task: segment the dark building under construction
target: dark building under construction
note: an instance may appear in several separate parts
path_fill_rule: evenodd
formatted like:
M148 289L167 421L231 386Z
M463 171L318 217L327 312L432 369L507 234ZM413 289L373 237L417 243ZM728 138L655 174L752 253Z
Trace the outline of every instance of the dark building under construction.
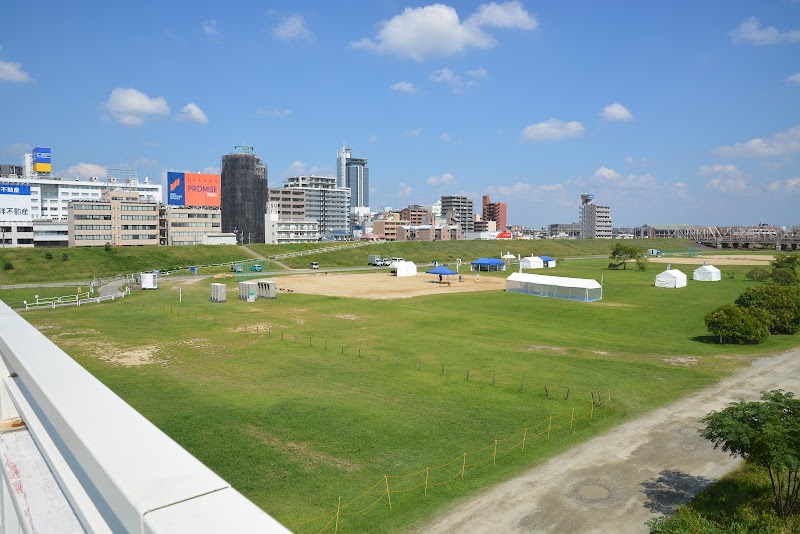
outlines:
M268 197L267 167L253 152L253 147L237 146L235 152L222 156L221 171L221 202L222 232L236 234L238 244L265 243L265 219Z

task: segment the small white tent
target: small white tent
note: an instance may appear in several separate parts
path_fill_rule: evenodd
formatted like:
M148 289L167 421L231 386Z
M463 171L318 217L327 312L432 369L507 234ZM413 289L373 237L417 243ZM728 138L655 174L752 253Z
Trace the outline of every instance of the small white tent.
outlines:
M396 276L401 277L413 276L417 276L417 267L415 263L410 261L397 261L392 263L390 267L396 270Z
M520 258L520 264L522 269L534 269L543 268L544 264L543 260L539 257L532 256L530 257Z
M677 269L668 269L657 275L656 274L655 285L656 287L677 288L687 286L687 277L683 272Z
M693 275L692 279L699 281L721 281L721 271L713 265L703 265L693 271Z

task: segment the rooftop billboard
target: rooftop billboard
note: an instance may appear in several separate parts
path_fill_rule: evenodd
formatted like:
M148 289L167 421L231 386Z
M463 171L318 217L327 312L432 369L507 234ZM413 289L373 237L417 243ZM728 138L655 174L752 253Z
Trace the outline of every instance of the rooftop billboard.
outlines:
M29 185L9 184L0 184L0 221L7 221L28 222L32 220L31 209L31 190Z
M167 176L168 192L168 204L178 206L207 207L220 207L221 197L221 187L220 174L205 174L174 172L168 172Z
M35 147L33 154L33 172L52 172L51 157L51 149L48 147Z

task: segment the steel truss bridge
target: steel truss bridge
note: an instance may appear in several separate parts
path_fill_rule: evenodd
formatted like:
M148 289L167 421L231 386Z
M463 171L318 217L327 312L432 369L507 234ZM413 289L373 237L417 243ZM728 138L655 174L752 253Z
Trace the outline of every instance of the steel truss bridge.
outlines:
M707 246L721 248L748 248L757 246L762 247L766 246L773 247L777 250L797 250L800 246L800 227L795 226L789 229L766 225L757 226L733 226L729 227L715 226L652 226L644 228L645 234L652 238L681 238L691 240Z

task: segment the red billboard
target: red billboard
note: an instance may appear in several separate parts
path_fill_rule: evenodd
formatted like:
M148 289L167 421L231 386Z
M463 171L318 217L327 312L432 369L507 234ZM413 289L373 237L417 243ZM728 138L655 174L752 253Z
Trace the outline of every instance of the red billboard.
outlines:
M182 173L168 172L168 204L173 205L200 207L221 207L221 186L220 175L214 174Z

